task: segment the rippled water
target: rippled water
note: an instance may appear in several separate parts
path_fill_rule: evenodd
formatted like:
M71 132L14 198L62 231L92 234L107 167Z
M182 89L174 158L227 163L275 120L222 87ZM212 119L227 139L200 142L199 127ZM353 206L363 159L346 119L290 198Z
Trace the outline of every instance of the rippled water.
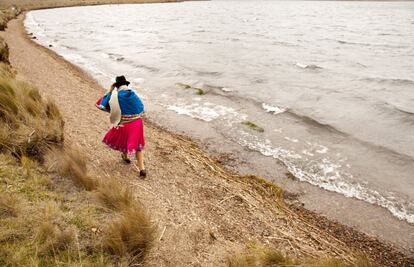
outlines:
M191 117L208 125L223 137L239 145L279 160L299 179L325 189L387 208L396 217L414 224L414 3L408 3L231 1L213 1L171 4L123 5L67 8L29 12L25 26L37 36L39 41L88 71L103 84L108 85L112 76L123 73L141 85L145 101L175 113L171 120L180 120L180 116ZM249 120L263 129L252 129L245 125Z

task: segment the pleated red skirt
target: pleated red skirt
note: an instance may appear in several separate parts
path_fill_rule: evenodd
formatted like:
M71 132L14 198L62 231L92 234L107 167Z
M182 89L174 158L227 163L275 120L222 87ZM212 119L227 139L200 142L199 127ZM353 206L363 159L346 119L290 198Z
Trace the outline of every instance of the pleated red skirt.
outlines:
M142 118L140 118L131 122L119 125L120 126L113 127L107 132L103 140L103 142L111 148L122 152L128 154L133 154L144 149L145 144L144 135L143 123Z

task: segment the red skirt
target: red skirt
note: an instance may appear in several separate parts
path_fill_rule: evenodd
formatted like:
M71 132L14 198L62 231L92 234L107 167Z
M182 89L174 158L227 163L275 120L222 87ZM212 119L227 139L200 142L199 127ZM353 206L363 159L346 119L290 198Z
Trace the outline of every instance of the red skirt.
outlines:
M120 126L113 127L107 132L103 140L104 143L108 145L112 149L120 151L127 154L133 154L144 149L145 142L144 137L144 133L142 117L131 122L119 125Z

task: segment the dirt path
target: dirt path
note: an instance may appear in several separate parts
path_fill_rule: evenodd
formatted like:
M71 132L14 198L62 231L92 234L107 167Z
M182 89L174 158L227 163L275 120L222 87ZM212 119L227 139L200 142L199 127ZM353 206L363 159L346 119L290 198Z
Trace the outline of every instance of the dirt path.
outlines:
M314 215L304 220L303 211L293 212L275 199L276 195L271 187L253 178L240 178L225 171L192 142L184 138L170 133L148 122L146 124L146 159L149 176L146 180L140 180L133 166L126 166L121 163L119 154L106 148L101 142L104 133L109 127L107 115L94 107L95 100L102 95L103 89L85 74L48 50L35 44L27 38L22 26L22 18L11 22L5 36L10 48L10 57L13 67L17 70L19 78L29 81L38 87L43 95L52 99L58 104L65 120L65 133L68 142L78 145L90 160L90 171L101 177L112 175L117 177L134 188L137 196L144 204L158 226L158 239L148 261L148 266L219 266L223 264L228 253L243 247L246 242L255 241L272 244L291 255L300 256L338 256L342 258L352 260L351 251L355 246L344 240L340 241L329 233L328 229L321 230L313 225ZM375 251L369 255L375 258L376 253L382 263L392 266L402 259L387 244L382 248L374 238L368 239L380 247L371 246L365 241L360 244L368 244L363 249ZM326 223L325 228L340 229L334 224L329 224L323 219L315 217ZM408 261L398 266L409 266ZM355 247L364 247L358 243ZM350 230L349 235L355 233Z

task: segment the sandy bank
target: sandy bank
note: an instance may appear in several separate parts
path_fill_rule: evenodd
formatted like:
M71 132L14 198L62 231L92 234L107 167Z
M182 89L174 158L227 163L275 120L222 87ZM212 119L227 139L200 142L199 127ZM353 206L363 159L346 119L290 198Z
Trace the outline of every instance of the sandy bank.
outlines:
M318 257L329 255L352 261L355 249L360 249L384 266L409 266L414 263L406 258L391 246L346 227L334 223L300 208L287 207L278 197L277 189L252 177L239 177L223 169L217 161L206 154L192 141L169 132L148 121L146 123L148 180L140 180L133 166L129 167L122 164L118 153L107 149L100 141L104 133L109 127L107 116L95 108L94 103L104 90L87 75L52 52L37 45L27 38L22 25L22 17L10 23L5 36L10 48L10 61L18 73L18 77L36 85L45 97L53 98L60 108L66 123L65 134L67 141L78 145L89 159L91 171L102 177L109 176L116 176L134 189L137 195L149 210L159 227L159 239L149 261L149 266L216 266L223 263L227 254L241 248L247 241L255 241L272 245L291 255Z

